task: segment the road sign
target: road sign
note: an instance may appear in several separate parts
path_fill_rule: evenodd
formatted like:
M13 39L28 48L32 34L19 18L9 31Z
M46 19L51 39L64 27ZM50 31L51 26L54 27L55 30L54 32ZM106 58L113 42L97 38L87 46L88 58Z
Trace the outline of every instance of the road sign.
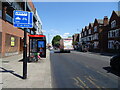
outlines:
M14 14L13 23L15 27L29 28L33 28L33 13L32 12L22 11L16 11L15 9Z

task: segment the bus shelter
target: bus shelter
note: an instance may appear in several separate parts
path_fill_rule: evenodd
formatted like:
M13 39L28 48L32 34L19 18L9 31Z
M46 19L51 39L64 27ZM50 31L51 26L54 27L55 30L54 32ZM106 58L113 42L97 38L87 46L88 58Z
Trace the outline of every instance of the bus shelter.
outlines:
M41 58L46 58L46 36L44 35L28 35L29 37L29 61L38 61L38 56Z

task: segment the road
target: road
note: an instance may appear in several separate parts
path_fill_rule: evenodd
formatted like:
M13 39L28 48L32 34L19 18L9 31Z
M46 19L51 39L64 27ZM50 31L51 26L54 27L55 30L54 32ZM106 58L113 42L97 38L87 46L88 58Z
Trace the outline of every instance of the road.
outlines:
M52 76L52 84L53 88L83 88L81 89L85 90L85 88L99 88L97 89L101 90L101 88L118 88L118 76L113 73L111 73L109 65L109 61L110 57L108 56L104 56L92 54L80 52L73 51L70 53L60 53L58 50L57 52L51 51L50 58L51 62Z

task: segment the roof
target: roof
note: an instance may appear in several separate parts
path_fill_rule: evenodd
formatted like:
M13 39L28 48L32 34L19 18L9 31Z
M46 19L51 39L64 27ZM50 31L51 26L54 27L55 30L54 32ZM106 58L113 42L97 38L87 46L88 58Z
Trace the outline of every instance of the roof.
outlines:
M85 31L85 28L83 28L83 31Z
M99 24L103 24L103 19L97 19L97 20Z
M86 29L89 29L89 26L86 26Z
M120 11L115 11L115 12L120 18Z
M93 27L94 23L90 23L91 27Z
M92 26L90 27L93 27L94 23L90 23L88 24Z

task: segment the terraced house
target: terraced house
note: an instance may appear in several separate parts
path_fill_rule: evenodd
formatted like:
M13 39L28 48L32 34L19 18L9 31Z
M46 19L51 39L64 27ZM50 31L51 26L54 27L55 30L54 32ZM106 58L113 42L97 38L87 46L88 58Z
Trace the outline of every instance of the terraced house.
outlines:
M120 48L120 11L113 11L111 16L110 19L109 24L110 28L108 32L108 51L111 52L117 52Z
M2 57L11 55L18 54L23 51L23 42L24 32L24 28L18 28L13 26L13 11L16 10L20 10L24 11L25 9L25 1L23 0L19 0L22 2L18 2L14 0L0 0L1 7L0 11L1 15L0 16L1 16L0 21L0 27L3 27L1 28L0 29L0 37L2 37L0 41L0 53ZM33 0L27 0L26 5L26 11L33 12L33 28L28 28L27 31L27 36L30 34L36 34L36 33L38 29L37 21L39 20L36 14L37 13L36 9L33 4L32 1ZM28 45L29 38L30 37L27 37L27 43Z
M83 47L87 46L87 49L88 47L90 51L108 52L116 52L120 51L120 11L113 11L111 16L109 20L107 16L104 17L104 19L95 19L93 24L90 23L88 27L85 27L83 30L82 28L81 35L82 45Z
M109 20L107 16L105 16L103 20L103 24L100 28L99 26L99 44L100 52L107 52L108 50L107 46L108 48L108 36L109 24Z
M86 30L87 34L87 43L86 43L89 50L90 51L94 50L93 49L93 41L92 43L93 35L93 23L89 23L89 26L85 28L88 30Z
M107 36L109 28L109 22L108 24L109 21L107 16L105 16L104 19L96 19L95 18L94 23L89 23L89 26L86 26L84 29L83 28L81 33L82 37L81 38L83 43L82 44L83 48L87 47L89 51L94 51L103 52L107 51L107 45L108 37Z

